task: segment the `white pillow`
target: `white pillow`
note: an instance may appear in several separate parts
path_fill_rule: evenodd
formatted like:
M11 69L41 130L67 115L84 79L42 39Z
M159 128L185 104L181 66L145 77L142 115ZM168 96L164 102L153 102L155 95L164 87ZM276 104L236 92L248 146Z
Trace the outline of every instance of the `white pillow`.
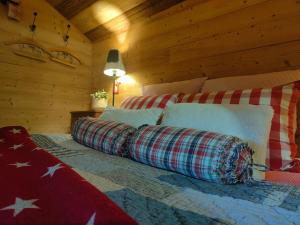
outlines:
M189 128L214 132L230 135L238 137L249 144L249 145L255 152L253 158L255 164L266 165L267 147L268 143L272 117L273 117L273 108L270 106L242 105L222 104L209 104L187 103L182 103L180 104L175 104L168 107L167 108L161 125ZM264 174L257 171L255 171L254 177L258 179L264 179Z
M122 122L137 128L138 127L145 124L152 125L156 125L163 111L163 109L157 108L144 109L136 110L118 109L112 108L106 108L102 115L100 115L99 119L104 120L108 120Z

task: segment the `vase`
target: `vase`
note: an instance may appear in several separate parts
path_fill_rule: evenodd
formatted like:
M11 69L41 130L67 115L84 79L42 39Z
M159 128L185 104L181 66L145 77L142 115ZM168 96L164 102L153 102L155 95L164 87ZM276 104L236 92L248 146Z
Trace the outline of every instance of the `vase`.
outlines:
M108 100L103 98L99 99L97 99L93 97L92 100L92 108L93 110L97 110L101 109L106 108L108 104Z

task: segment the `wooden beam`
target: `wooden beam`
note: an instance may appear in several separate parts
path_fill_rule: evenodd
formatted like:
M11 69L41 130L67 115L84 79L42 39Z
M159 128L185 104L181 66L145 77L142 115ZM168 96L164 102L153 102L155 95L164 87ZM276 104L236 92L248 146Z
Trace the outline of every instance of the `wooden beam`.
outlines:
M115 18L104 24L100 25L84 34L92 41L99 40L106 38L112 34L113 33L106 28L107 27L120 26L120 22L126 18L129 20L131 25L145 19L169 8L179 3L185 1L183 0L148 0L131 9L127 11L123 14Z

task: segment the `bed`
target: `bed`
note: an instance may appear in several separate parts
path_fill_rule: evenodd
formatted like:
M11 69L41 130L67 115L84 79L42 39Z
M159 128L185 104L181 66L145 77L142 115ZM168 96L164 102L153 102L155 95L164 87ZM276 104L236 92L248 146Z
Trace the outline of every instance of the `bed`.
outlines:
M300 224L300 187L289 185L280 185L264 182L258 182L251 185L240 184L236 185L224 185L207 182L192 178L176 173L152 167L124 158L103 153L79 144L73 140L70 135L51 135L33 134L33 139L37 144L70 166L83 177L103 192L141 225L160 224L168 225L185 224L278 224Z
M27 152L38 150L47 155L59 165L54 172L50 170L40 178L47 176L51 177L56 170L67 167L72 177L76 177L76 185L64 184L66 194L74 188L82 191L75 193L79 196L87 196L97 199L105 193L114 212L122 216L118 218L107 212L102 216L112 223L101 221L98 216L95 223L95 214L86 215L80 224L88 220L87 225L104 224L139 224L143 225L210 224L279 224L300 224L300 177L298 171L300 167L296 158L295 132L296 128L296 108L299 95L300 81L268 89L235 90L190 94L164 94L157 96L135 96L124 100L120 109L106 109L100 119L82 118L77 120L72 130L72 136L68 134L32 134L30 147ZM229 179L211 179L209 183L206 176L194 176L193 169L201 171L199 167L208 163L208 173L218 178L220 172L228 173L227 169L231 168L242 173L230 173ZM13 215L18 214L17 199L15 204L1 208L1 185L0 187L0 220L2 211L15 210ZM7 133L18 136L18 131L26 129L9 127ZM224 149L223 159L218 161L208 155L221 154ZM209 143L226 139L230 142L218 142L208 151ZM150 130L155 138L148 143L146 134ZM222 164L226 165L222 170L216 170L215 164ZM274 134L279 145L271 146ZM28 207L36 209L35 198ZM29 166L21 163L10 164L10 166ZM147 155L144 162L140 157L144 151ZM189 170L180 170L179 164L186 166ZM64 224L72 224L77 220L66 220ZM6 150L20 148L11 144ZM258 165L259 176L253 172ZM2 177L0 184L5 187L5 182ZM194 146L186 145L185 138ZM181 157L182 152L189 161ZM225 158L227 152L231 159ZM156 125L158 121L162 122L160 126ZM0 135L0 147L3 142ZM25 224L21 219L18 224ZM150 151L155 153L150 157ZM256 152L251 149L255 146ZM7 175L3 169L2 174ZM81 190L84 185L86 190ZM212 87L217 88L216 83ZM39 163L43 164L43 158ZM181 154L175 155L182 150ZM61 208L60 213L65 211Z

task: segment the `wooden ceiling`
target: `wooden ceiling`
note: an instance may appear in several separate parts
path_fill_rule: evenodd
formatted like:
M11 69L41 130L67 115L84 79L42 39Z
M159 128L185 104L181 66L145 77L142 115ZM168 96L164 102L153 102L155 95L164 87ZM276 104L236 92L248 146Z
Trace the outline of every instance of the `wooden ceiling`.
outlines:
M164 10L185 0L47 0L50 4L58 10L62 15L68 19L92 41L101 40L110 36L114 33L120 33L129 29L132 24L139 22Z

